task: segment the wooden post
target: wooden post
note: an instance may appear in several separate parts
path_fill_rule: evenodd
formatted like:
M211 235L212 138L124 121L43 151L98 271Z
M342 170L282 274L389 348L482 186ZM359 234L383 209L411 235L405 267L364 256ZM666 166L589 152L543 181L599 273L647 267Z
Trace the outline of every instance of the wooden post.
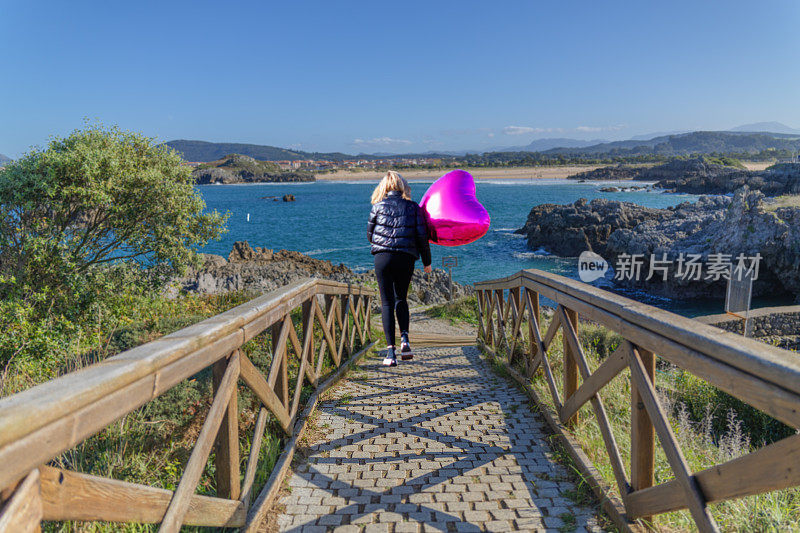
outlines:
M492 307L491 298L487 296L487 291L483 290L479 290L479 297L481 300L483 319L484 343L487 346L493 346L492 317L491 318Z
M562 330L563 351L564 357L563 384L563 401L565 402L574 394L578 387L578 378L579 372L575 357L569 344L566 336ZM577 336L578 332L578 315L576 311L570 310L564 307L565 313ZM578 415L577 413L564 422L566 426L574 426L578 421ZM567 327L566 324L561 327Z
M540 323L540 307L539 292L529 291L531 296L531 300L533 309L533 313L536 319L537 325L541 324Z
M632 380L631 385L631 489L635 491L654 486L655 429L637 387ZM653 353L641 348L636 348L647 374L648 379L653 383L655 378L655 357ZM643 522L652 522L652 517L642 517Z
M497 308L497 320L496 324L497 328L496 343L496 348L500 348L500 343L501 339L505 341L506 340L505 333L505 322L504 320L506 304L504 294L504 289L499 289L495 291L495 297Z
M367 342L372 342L371 319L372 297L366 297L365 306L365 315L364 324L366 335Z
M215 467L216 471L217 497L236 500L240 497L240 475L239 468L240 456L238 430L238 409L237 392L235 386L233 391L216 440ZM215 396L219 389L228 365L229 359L225 358L216 362L213 366L213 388Z
M4 491L8 498L0 508L0 532L37 533L41 531L40 525L43 515L43 507L41 495L41 485L39 469L36 469L29 473L22 481L17 483L13 492Z

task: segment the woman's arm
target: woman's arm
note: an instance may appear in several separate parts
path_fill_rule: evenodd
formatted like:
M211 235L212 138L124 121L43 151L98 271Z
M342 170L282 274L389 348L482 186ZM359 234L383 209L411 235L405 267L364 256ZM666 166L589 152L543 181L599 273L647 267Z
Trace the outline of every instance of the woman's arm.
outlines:
M427 221L421 207L417 206L416 221L416 245L419 252L424 267L430 266L432 261L429 243L429 237Z
M369 216L367 232L368 242L372 245L372 239L375 226L376 222L376 204L372 206Z

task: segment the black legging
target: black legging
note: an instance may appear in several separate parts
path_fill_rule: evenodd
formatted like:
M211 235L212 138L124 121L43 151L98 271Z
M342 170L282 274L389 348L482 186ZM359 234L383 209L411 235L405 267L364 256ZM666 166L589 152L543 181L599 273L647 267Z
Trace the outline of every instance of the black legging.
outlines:
M408 332L409 326L409 310L406 298L414 267L415 259L412 255L401 252L381 252L374 255L375 270L382 303L382 323L388 347L395 345L395 313L400 327L401 332Z

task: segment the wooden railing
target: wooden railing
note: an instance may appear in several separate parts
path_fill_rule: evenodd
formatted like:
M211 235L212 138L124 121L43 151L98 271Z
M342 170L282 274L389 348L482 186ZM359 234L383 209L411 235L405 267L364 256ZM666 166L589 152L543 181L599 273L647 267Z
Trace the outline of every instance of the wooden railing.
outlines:
M73 373L0 400L0 532L36 531L42 520L161 523L160 531L178 531L181 525L256 528L263 513L257 506L263 497L250 506L261 446L269 412L273 414L286 435L290 435L297 417L304 381L318 387L326 352L338 368L356 348L370 341L370 300L376 296L373 289L322 280L300 281L196 324ZM213 400L175 492L47 466L49 461L207 367L213 367ZM261 403L243 477L240 470L237 391L240 378ZM263 331L271 333L272 355L268 374L264 376L240 348ZM214 445L217 497L194 494ZM288 374L291 350L299 363L293 392ZM296 332L291 312L302 308L302 332ZM320 337L319 348L315 348L315 337Z
M700 532L719 530L707 506L711 503L800 485L800 434L795 434L730 461L695 472L689 468L655 388L656 356L681 368L792 427L800 428L800 355L764 344L557 275L536 270L526 270L505 278L476 283L480 319L479 343L494 354L505 353L505 362L515 377L528 384L536 371L542 371L554 408L547 412L552 424L568 433L581 407L589 401L597 422L622 502L609 494L609 487L594 479L591 484L605 499L607 510L627 524L646 523L656 514L688 508ZM627 473L601 398L601 389L625 369L631 370L631 459ZM592 372L576 332L583 317L622 335L624 342ZM656 434L675 478L654 486L654 463ZM560 328L563 341L563 382L557 384L547 352ZM558 304L546 333L540 331L540 294ZM590 461L586 470L599 476ZM583 451L576 451L582 460L588 461ZM573 449L578 441L571 439Z

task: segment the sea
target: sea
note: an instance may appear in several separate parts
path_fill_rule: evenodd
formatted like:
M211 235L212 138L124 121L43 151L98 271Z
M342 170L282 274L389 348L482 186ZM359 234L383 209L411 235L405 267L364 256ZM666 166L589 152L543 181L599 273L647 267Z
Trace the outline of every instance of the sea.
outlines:
M197 186L209 209L229 214L228 231L220 240L209 243L200 251L227 256L234 242L245 240L252 246L299 251L313 257L343 264L356 271L370 270L373 265L366 233L367 218L371 206L369 199L376 181L318 181L307 183L276 183ZM630 187L632 182L577 182L572 180L514 179L510 180L476 180L477 197L491 215L491 225L487 234L476 242L458 247L432 245L433 267L440 267L444 257L457 256L459 265L452 270L453 279L463 284L506 276L523 269L535 268L578 279L577 258L556 257L543 250L529 250L523 236L513 232L524 225L532 206L546 203L567 204L582 198L589 200L601 198L631 202L644 206L661 208L698 200L696 195L668 193L655 189L621 192L604 192L599 189L613 186ZM597 280L600 285L637 300L688 316L723 312L723 300L676 300L660 297L643 292L618 289L608 280ZM411 181L412 197L418 202L434 179ZM295 195L295 202L285 202L280 199L285 194ZM772 300L763 305L775 305Z

